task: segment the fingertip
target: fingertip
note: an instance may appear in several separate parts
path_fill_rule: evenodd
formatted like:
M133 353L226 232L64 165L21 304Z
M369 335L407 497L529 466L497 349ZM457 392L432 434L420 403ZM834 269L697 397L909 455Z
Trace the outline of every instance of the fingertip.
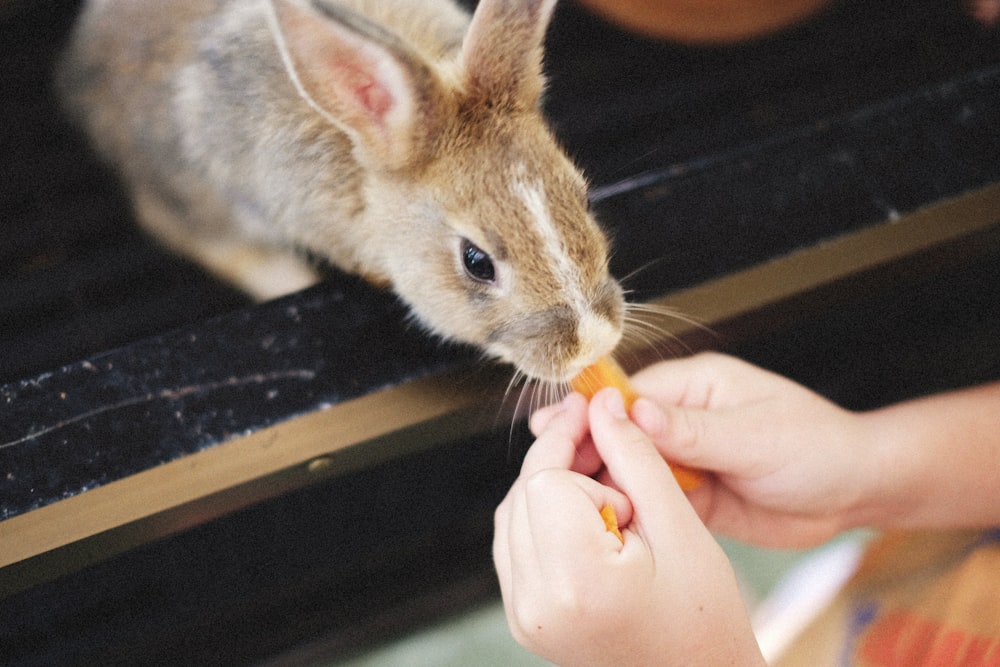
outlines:
M588 402L586 398L581 394L575 391L569 393L562 399L558 405L563 409L566 410L578 409L586 406Z
M614 418L621 421L629 419L628 411L625 405L623 397L620 391L616 388L609 387L600 390L594 397L591 402L592 406L599 410L604 410Z
M620 392L612 387L597 393L591 402L590 413L591 431L598 451L606 463L610 463L608 457L614 451L620 453L625 443L631 443L625 448L630 451L639 445L636 441L649 441L648 436L637 427L630 416Z
M656 480L653 484L658 484L670 474L670 470L653 439L634 420L637 407L640 412L649 411L655 414L659 409L645 399L638 399L633 407L633 415L629 416L619 392L615 389L604 389L597 393L591 403L591 432L597 452L601 457L615 485L630 496L638 489L635 482L642 478L652 478ZM639 406L640 400L649 404L644 407Z
M536 438L558 411L557 405L550 405L539 409L533 412L528 419L528 425L531 432Z
M572 392L565 396L558 402L540 408L531 414L529 418L529 427L532 433L537 436L548 427L552 420L561 414L569 410L578 409L581 403L586 404L586 399L581 395Z
M587 424L585 400L582 396L566 398L536 431L536 440L528 450L522 463L522 474L529 474L534 471L549 467L569 469L575 461L577 447L582 444L587 432Z
M631 417L634 423L648 436L655 441L666 431L666 415L661 407L651 400L645 397L639 397L633 406L631 413Z

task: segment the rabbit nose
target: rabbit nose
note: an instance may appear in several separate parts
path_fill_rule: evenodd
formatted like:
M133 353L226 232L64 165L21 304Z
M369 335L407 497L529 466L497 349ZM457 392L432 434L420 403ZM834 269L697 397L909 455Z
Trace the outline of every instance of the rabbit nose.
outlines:
M596 313L584 313L579 319L577 329L578 351L574 358L567 363L567 376L572 377L602 357L608 355L616 348L622 337L622 330L621 326Z

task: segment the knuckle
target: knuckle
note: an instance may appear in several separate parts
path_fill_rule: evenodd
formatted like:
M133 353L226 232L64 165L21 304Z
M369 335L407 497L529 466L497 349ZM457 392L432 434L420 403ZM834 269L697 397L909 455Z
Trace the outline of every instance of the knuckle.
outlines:
M509 495L497 507L494 513L494 531L506 525L508 522L510 511L509 504Z
M523 481L523 492L527 498L549 495L554 488L564 482L567 471L557 468L545 468L532 473Z

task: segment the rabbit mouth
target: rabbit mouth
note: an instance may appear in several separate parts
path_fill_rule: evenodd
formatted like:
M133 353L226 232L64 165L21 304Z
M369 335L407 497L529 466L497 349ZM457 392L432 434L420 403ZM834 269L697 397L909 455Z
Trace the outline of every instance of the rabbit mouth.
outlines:
M592 313L568 316L565 309L560 308L554 313L550 311L525 318L501 331L495 333L487 347L488 351L503 360L514 365L520 373L532 379L559 384L567 383L585 368L613 351L621 340L623 334L621 324Z

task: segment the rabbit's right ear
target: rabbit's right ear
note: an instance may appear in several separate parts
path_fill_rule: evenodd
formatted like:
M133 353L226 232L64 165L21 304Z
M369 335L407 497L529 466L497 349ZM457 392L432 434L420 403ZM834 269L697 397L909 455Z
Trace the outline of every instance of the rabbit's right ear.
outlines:
M423 143L431 134L429 106L436 96L437 79L428 65L409 51L399 39L379 26L333 3L273 0L273 29L287 69L299 92L312 106L350 136L360 159L391 169L403 168L418 159Z

